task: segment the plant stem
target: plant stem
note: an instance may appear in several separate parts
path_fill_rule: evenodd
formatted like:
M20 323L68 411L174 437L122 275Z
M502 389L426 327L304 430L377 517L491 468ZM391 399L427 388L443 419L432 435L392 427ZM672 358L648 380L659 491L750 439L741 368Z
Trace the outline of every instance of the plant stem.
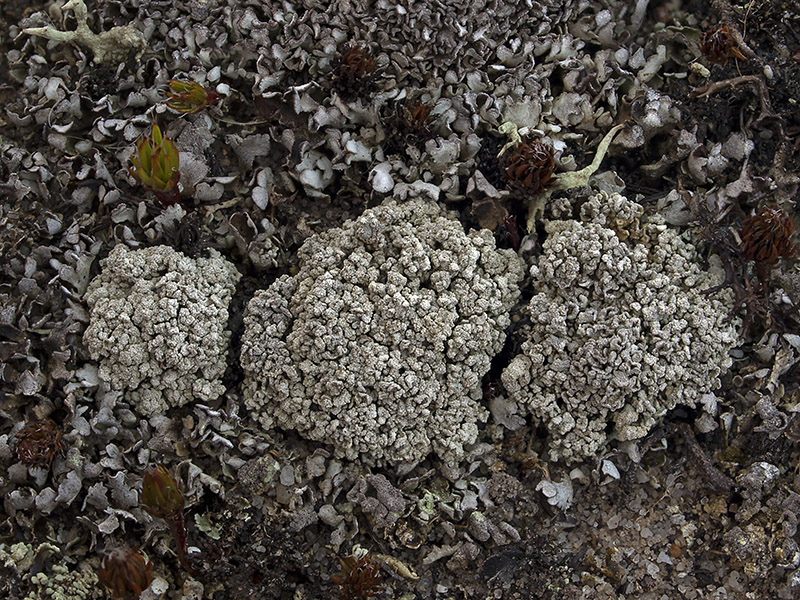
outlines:
M187 553L187 538L184 519L182 511L167 519L177 547L177 554L180 564L190 575L195 576L195 571L188 562Z
M166 191L159 191L155 190L153 191L157 199L165 206L170 206L176 204L180 204L181 200L180 191L176 185L173 189Z

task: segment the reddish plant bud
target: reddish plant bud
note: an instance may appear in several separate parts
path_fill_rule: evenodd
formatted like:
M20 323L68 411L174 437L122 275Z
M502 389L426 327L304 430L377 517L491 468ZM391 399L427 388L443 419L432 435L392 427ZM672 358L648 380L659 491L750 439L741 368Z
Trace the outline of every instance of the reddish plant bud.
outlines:
M62 438L62 434L55 422L51 418L24 426L16 435L16 454L22 463L29 466L49 466L55 456L63 452L65 445Z
M516 220L516 216L512 215L507 215L504 219L504 225L507 232L509 243L515 252L519 251L521 243L521 239L519 229Z
M195 82L175 80L169 80L169 89L167 92L168 99L166 103L169 108L185 114L193 114L198 112L211 105L216 104L219 100L219 95L214 89L206 88Z
M174 519L177 515L180 515L184 507L184 499L180 484L165 466L159 465L155 469L151 469L146 472L143 479L141 501L148 513L153 516L162 518L166 520Z
M356 600L372 598L378 594L381 589L381 583L383 579L380 573L379 565L366 553L358 558L352 555L343 560L339 558L341 568L340 572L331 579L339 586L340 596L343 600Z
M141 502L147 512L153 516L166 520L169 525L177 547L177 556L182 566L190 573L195 573L188 561L187 554L187 538L183 514L184 498L179 481L174 477L166 467L160 465L153 469L148 470L143 476Z
M108 590L112 597L120 600L137 599L142 592L147 589L152 581L152 574L153 564L145 558L137 548L131 549L116 548L104 556L101 567L97 572L99 580Z
M522 139L507 156L501 172L503 179L512 191L535 195L540 193L551 184L551 179L555 169L555 161L552 146L540 140L530 141Z

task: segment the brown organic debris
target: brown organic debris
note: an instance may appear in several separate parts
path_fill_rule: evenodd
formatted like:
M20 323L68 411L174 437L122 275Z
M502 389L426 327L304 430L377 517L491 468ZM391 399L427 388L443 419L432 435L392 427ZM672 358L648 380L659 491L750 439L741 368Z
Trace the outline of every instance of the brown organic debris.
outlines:
M731 88L744 83L753 83L757 85L761 110L759 116L750 124L750 128L755 126L765 119L778 117L773 108L770 100L768 87L762 76L748 75L744 75L721 81L715 81L703 86L692 89L691 96L699 98L708 98L713 94L729 87Z
M733 57L745 60L748 58L740 51L729 30L727 24L707 30L703 33L699 43L701 51L713 62L727 64L728 60Z
M508 211L498 198L485 197L478 200L474 200L470 212L471 216L477 221L481 228L488 229L491 231L497 230L500 226L505 224L509 215Z
M710 487L716 492L722 494L731 494L737 484L731 478L716 467L700 445L691 427L686 423L678 423L674 425L676 433L680 434L685 442L690 455L691 461L701 476Z

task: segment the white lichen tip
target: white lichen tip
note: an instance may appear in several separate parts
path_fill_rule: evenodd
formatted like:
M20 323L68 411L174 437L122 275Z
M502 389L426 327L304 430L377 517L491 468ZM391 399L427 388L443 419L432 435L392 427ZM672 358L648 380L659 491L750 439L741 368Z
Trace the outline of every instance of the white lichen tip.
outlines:
M113 28L109 31L96 34L89 28L87 20L88 10L83 0L69 0L61 9L72 9L77 19L77 28L73 31L60 31L51 26L27 28L21 32L30 35L34 35L61 42L75 42L85 46L92 50L94 56L93 63L118 63L126 58L131 48L137 50L137 56L141 56L146 46L146 41L140 31L132 24Z
M510 121L507 121L498 128L499 132L509 137L509 140L501 149L497 156L499 158L510 148L519 143L522 139L518 131L518 126L514 123Z

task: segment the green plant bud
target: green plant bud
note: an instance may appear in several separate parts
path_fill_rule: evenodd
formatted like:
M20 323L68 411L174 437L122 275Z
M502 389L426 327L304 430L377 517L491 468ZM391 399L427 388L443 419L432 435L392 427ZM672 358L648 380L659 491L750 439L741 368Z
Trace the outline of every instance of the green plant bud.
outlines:
M143 479L141 501L145 509L153 516L168 519L173 518L180 514L184 506L184 498L179 483L165 466L159 465L155 469L151 469L146 472Z

